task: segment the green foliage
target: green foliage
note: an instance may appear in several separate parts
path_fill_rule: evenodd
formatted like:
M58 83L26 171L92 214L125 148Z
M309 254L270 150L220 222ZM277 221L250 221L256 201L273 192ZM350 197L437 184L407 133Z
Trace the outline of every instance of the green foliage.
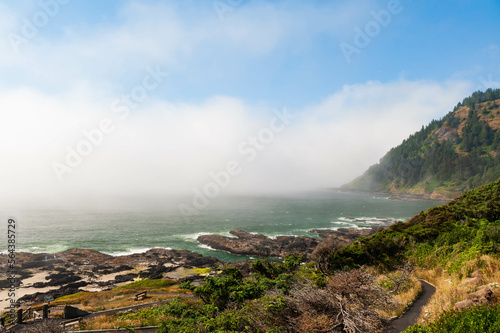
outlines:
M253 270L259 275L266 278L270 279L278 277L282 274L292 272L300 265L302 261L302 257L295 254L291 254L285 258L283 263L276 262L272 262L268 260L258 259L252 263L251 268Z
M326 283L326 277L321 271L316 268L314 262L312 261L308 263L307 263L302 266L301 267L297 275L302 279L313 282L314 285L318 287L325 287Z
M295 271L302 261L302 257L292 254L284 259L283 263L260 259L255 261L250 268L255 272L252 274L253 278L244 278L243 274L236 268L225 268L221 276L205 278L205 282L200 286L193 286L189 283L182 284L180 287L191 290L207 304L212 304L220 310L226 309L229 304L236 303L241 304L246 301L256 299L262 297L266 291L275 289L286 292L292 288L290 284L294 279L293 271Z
M206 277L203 286L194 286L189 283L184 283L180 287L192 290L202 301L194 304L183 303L176 301L164 306L162 312L168 316L168 320L163 321L159 333L177 332L281 332L280 316L273 315L284 307L286 303L281 295L286 294L292 287L292 283L297 279L295 274L302 261L302 256L290 255L281 262L272 261L261 259L255 261L251 267L252 273L251 277L246 277L236 268L225 268L221 275L216 277ZM267 291L274 291L276 296L265 296Z
M226 268L223 272L223 276L219 277L210 277L206 278L204 284L193 289L194 293L202 299L205 303L213 305L220 309L225 309L229 302L241 303L246 300L258 298L262 296L265 290L262 285L255 280L245 279L240 271L235 268Z
M361 238L352 244L332 252L328 259L332 268L342 272L335 272L326 279L314 267L313 263L301 265L302 257L293 255L281 262L259 259L251 265L251 276L245 277L237 268L225 268L219 276L205 278L205 283L198 287L185 282L182 287L192 290L201 300L195 301L177 299L158 307L121 315L124 319L139 319L146 324L152 318L161 322L159 333L182 332L284 332L308 329L325 329L339 318L337 307L353 310L348 319L376 304L382 308L389 306L389 292L399 293L407 287L402 271L390 272L393 268L409 261L422 266L444 266L451 272L463 271L463 263L484 254L500 252L500 180L468 192L446 205L432 208L413 217L410 221L397 223L388 228L369 237ZM467 332L499 332L499 307L484 307L459 313L449 312L433 325L412 327L408 332L464 332L461 328L465 327ZM374 279L367 279L363 269L346 271L364 265L377 265L387 271L386 278L375 285ZM381 321L376 312L371 312L373 322ZM369 317L364 313L357 318L363 322Z
M459 104L455 109L440 120L433 120L430 124L403 141L402 144L392 149L382 158L378 164L372 166L361 176L343 187L352 189L386 191L396 188L402 191L417 190L422 190L426 193L437 191L448 197L453 197L458 193L494 181L500 177L500 131L492 129L484 119L486 115L499 117L495 109L500 110L493 101L500 99L500 89L494 90L489 89L485 92L476 92ZM466 119L458 117L455 113L461 107L468 107L470 111Z
M472 307L461 311L453 311L443 314L437 321L426 326L416 325L411 327L404 331L404 333L436 333L440 332L455 333L467 332L474 333L493 333L500 332L500 305L479 306Z
M220 312L213 305L200 302L192 304L175 300L165 305L159 306L155 312L148 314L156 317L165 318L157 332L161 333L180 332L188 333L211 332L280 332L280 318L273 315L285 307L286 303L282 297L270 297L264 296L257 300L247 301L238 307L232 307ZM130 316L123 319L130 318Z
M405 223L399 222L384 230L366 238L360 238L351 245L340 249L331 254L329 258L330 265L334 270L358 267L362 265L378 265L389 269L409 259L418 265L432 267L439 265L448 268L449 272L459 272L462 263L483 254L500 252L500 180L467 192L455 200L445 205L431 208L426 212L422 212Z

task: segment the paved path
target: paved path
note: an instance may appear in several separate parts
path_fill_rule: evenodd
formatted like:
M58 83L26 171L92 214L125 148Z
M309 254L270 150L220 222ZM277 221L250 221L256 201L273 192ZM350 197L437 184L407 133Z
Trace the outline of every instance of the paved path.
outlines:
M405 330L410 326L415 324L417 319L421 312L422 307L426 305L431 297L435 292L436 288L434 286L423 280L419 280L421 284L422 288L422 293L419 297L401 317L393 321L390 327L390 333L397 333L401 332Z

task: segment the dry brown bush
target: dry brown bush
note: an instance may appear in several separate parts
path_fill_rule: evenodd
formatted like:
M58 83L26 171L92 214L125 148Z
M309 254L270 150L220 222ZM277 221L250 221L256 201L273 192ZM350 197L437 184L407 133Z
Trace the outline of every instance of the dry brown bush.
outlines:
M49 320L44 320L30 325L24 328L23 327L22 333L63 333L65 332L61 325L60 325L59 321Z
M320 243L316 246L315 250L311 253L310 258L314 261L316 268L320 270L324 275L329 275L329 262L328 257L342 246L337 241L337 236L333 235L325 239Z
M287 298L287 314L290 331L295 332L373 332L382 331L388 322L380 314L380 310L395 306L392 296L385 290L376 284L376 278L361 268L348 271L336 273L328 278L325 288L316 288L312 284L302 285L297 285Z

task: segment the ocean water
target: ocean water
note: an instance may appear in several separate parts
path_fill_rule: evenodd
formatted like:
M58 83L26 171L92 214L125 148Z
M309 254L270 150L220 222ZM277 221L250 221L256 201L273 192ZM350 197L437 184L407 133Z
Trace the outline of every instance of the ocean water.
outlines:
M177 208L178 203L190 201L177 199L161 200L135 200L131 199L70 207L22 209L14 215L17 221L16 246L17 251L54 253L71 248L83 248L96 250L114 255L119 255L143 252L153 247L189 250L228 261L244 260L249 257L235 255L211 249L195 241L199 235L212 233L230 236L229 230L240 229L273 237L280 235L295 235L318 236L307 231L311 229L329 229L343 227L362 227L388 224L382 219L406 220L418 213L441 203L420 201L416 202L392 200L385 196L362 193L347 193L332 191L315 191L284 196L253 196L223 197L212 199L209 206L187 220L182 216ZM0 251L5 252L7 248L6 226L0 236L6 241L0 243Z

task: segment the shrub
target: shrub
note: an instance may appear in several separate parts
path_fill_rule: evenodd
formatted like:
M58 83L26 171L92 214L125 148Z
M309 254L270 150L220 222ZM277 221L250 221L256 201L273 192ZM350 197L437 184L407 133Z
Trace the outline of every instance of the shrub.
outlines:
M32 324L24 328L22 332L25 333L62 333L65 331L64 330L58 321L48 320L43 320L43 321Z
M416 325L411 327L403 332L408 333L435 333L439 332L456 333L466 332L471 333L495 333L500 332L500 305L494 305L476 306L460 311L452 311L444 313L437 321L426 326Z
M313 331L330 332L374 332L381 331L388 323L379 315L379 310L386 309L394 304L390 293L376 284L376 278L361 268L348 271L338 272L328 278L325 288L318 288L308 284L296 285L294 289L290 291L290 295L286 297L287 308L283 315L288 316L288 330L294 332L309 332Z

